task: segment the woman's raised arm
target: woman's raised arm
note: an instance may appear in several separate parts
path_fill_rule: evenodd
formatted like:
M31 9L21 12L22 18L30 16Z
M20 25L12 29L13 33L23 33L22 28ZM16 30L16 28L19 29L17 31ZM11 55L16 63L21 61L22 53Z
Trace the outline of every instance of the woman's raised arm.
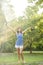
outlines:
M29 28L26 28L28 29L26 29L21 33L25 33Z
M10 26L8 24L7 27L13 31L15 33L17 32Z

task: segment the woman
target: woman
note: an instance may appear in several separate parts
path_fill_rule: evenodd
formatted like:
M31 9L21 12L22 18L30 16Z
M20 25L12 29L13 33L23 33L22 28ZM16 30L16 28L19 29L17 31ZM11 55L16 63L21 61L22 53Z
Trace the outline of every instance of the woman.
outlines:
M22 62L25 63L23 55L23 33L28 30L28 28L23 31L22 30L19 26L18 30L17 28L17 32L15 31L10 27L9 27L12 31L16 33L17 38L15 46L16 50L17 48L18 59L18 63L20 63L20 58L22 58Z
M26 62L24 61L23 52L23 33L21 29L20 28L18 29L16 34L17 38L15 46L16 50L17 48L18 57L19 61L18 59L18 64L20 61L20 55L21 57L23 62Z

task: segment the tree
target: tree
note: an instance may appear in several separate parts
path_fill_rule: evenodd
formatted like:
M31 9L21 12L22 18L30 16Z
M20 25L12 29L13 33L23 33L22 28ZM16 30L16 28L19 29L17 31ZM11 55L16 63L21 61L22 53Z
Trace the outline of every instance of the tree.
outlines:
M17 28L19 26L22 26L20 27L24 30L28 28L30 29L28 30L24 33L24 42L25 50L29 50L30 48L30 53L32 53L32 50L36 50L41 48L43 51L43 13L39 15L38 12L40 7L41 9L43 6L42 5L43 1L41 0L36 1L32 0L28 0L28 3L33 5L34 6L30 6L30 5L26 7L28 8L26 8L24 13L25 15L18 18L16 18L12 20L11 19L10 25L13 29ZM5 17L1 8L1 3L0 6L0 41L1 39L0 43L4 43L1 45L3 47L0 47L1 50L2 48L2 51L7 52L5 51L9 52L13 52L14 51L15 39L16 41L15 34L6 26L6 22ZM9 8L11 14L15 13L14 12L12 8L14 8L9 4L10 3L5 0L1 0L4 1L8 4ZM19 24L20 24L21 25L19 25ZM41 45L40 46L40 44L41 44ZM9 49L10 49L10 50L9 51Z

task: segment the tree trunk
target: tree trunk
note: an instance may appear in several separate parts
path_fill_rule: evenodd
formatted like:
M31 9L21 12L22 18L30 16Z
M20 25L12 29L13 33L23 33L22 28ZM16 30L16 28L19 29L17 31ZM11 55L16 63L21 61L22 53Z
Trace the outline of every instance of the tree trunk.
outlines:
M32 43L30 43L30 54L32 54Z

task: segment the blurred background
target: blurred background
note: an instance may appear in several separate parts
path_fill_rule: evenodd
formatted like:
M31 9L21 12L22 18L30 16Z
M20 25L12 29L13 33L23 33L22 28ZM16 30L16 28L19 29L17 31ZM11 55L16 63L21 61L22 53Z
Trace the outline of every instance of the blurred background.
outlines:
M30 51L31 54L33 50L34 51L43 51L43 0L0 0L0 53L4 53L3 52L5 53L10 52L11 53L15 51L15 46L16 36L14 32L13 34L13 32L8 26L8 25L11 26L15 31L15 28L19 27L17 26L22 26L20 27L24 30L28 28L29 28L24 34L23 39L24 37L24 51Z

